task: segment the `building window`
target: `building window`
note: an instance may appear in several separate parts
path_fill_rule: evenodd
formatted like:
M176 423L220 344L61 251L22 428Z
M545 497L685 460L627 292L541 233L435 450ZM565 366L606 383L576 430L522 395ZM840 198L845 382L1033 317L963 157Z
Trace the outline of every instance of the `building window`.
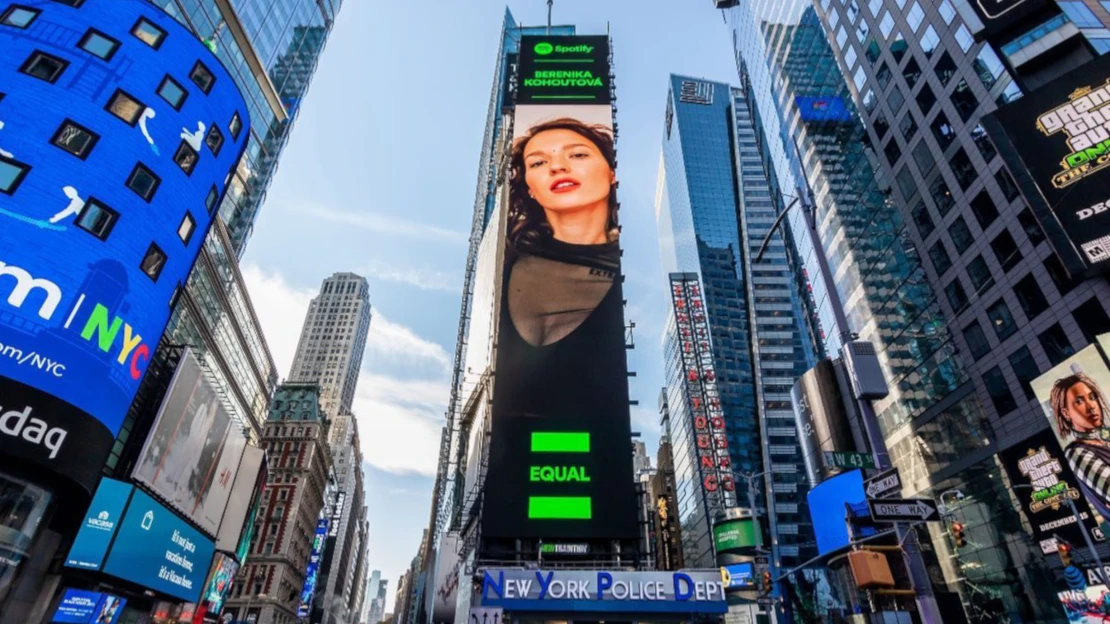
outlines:
M970 205L972 211L980 227L985 230L999 215L998 210L986 190L983 190L971 200Z
M972 90L965 80L961 79L951 96L951 100L962 121L966 123L978 108L979 103Z
M917 190L912 174L908 166L903 166L896 175L896 179L905 197L912 197ZM894 142L896 139L892 137L891 141Z
M925 138L922 138L914 147L912 152L920 173L922 177L927 177L930 172L935 168L936 162L929 147Z
M78 47L101 59L108 61L113 57L120 45L119 41L95 29L90 28L79 42Z
M951 56L945 50L939 58L934 69L936 75L942 86L946 86L950 80L954 77L957 72L957 67Z
M184 88L175 80L167 74L158 88L157 93L161 97L176 110L180 111L188 95Z
M999 367L995 366L984 374L982 378L988 393L996 409L1001 416L1017 408L1017 404L1010 391L1008 385Z
M1000 233L990 244L994 252L999 263L1002 267L1004 271L1008 271L1019 263L1023 257L1015 241L1010 233L1004 229Z
M936 31L932 25L929 25L924 32L920 41L921 48L926 58L931 58L938 48L940 43L940 39Z
M1046 239L1036 219L1029 208L1024 208L1018 215L1018 220L1022 228L1030 241L1034 246Z
M962 216L957 217L949 229L949 234L954 247L959 250L965 250L970 248L973 243L973 239L970 230Z
M1028 400L1034 399L1035 395L1030 385L1033 380L1040 375L1040 371L1028 347L1029 346L1022 346L1008 357L1011 366Z
M896 63L900 63L904 57L908 48L908 46L904 37L900 32L896 32L890 47L890 52Z
M234 142L237 141L242 128L242 123L239 115L236 111L233 115L229 125L229 132Z
M206 198L206 207L209 214L213 214L217 205L219 196L218 191L214 185L210 190Z
M113 95L106 108L109 112L134 127L146 106L127 93L121 90L117 90Z
M890 34L893 30L894 26L894 20L889 11L885 11L880 21L880 30L884 38L889 38Z
M210 93L215 81L215 77L207 67L202 62L197 61L189 75L192 82L206 94Z
M194 217L189 213L187 211L178 229L178 235L183 244L188 245L195 230L196 225Z
M98 135L67 118L56 132L51 140L52 144L83 160L87 157L99 139Z
M1103 25L1092 11L1082 1L1076 0L1059 0L1058 5L1076 26L1080 28L1102 28Z
M224 140L223 135L214 123L209 129L205 137L205 143L214 156L218 156L222 147Z
M955 314L962 312L969 302L966 294L960 283L958 278L951 281L945 288L945 292L949 302L952 307Z
M135 167L129 176L126 184L126 186L148 202L152 199L161 181L159 177L148 168L141 163L137 163Z
M903 75L906 82L910 89L912 90L921 76L921 69L915 58L911 57L903 70Z
M175 153L174 160L187 175L191 175L196 165L199 158L199 154L190 147L186 142L182 141Z
M30 166L0 154L0 192L10 195L13 194L27 174L30 170Z
M929 185L930 195L933 199L934 205L942 217L947 215L955 204L955 202L950 190L942 176L938 175Z
M1094 342L1098 335L1110 331L1110 319L1097 298L1091 298L1073 310L1073 315L1078 326L1088 342Z
M929 255L936 271L938 276L942 276L952 265L950 258L944 246L942 241L939 240L929 248Z
M106 240L119 217L115 210L105 205L94 198L89 198L82 210L78 215L75 222L77 226L87 231L101 240Z
M893 167L902 154L901 149L896 138L892 136L884 148L884 153L889 164ZM916 190L916 186L913 182L912 177L907 168L903 168L899 175L899 181L904 193L906 188L914 189L910 193L906 193L906 197L911 196L912 192ZM907 177L907 181L903 182L900 176L904 173Z
M981 125L977 125L974 129L971 130L971 135L977 148L984 159L988 164L997 154L997 150L989 138L985 130Z
M961 331L973 356L978 359L990 352L990 346L986 336L982 329L977 319Z
M876 71L876 78L880 86L880 90L884 91L889 85L892 78L892 73L887 64L883 62Z
M19 71L26 74L54 84L66 68L69 63L61 58L35 50L31 55L24 63L21 67Z
M944 112L938 113L931 126L932 133L938 144L939 148L943 151L955 141L955 130L948 120Z
M917 226L922 239L927 238L935 229L935 225L929 212L927 207L923 202L919 201L916 206L912 209L911 213L913 220Z
M949 162L950 167L958 183L962 190L967 190L977 177L977 173L969 157L964 149L960 147L953 154Z
M978 255L967 264L967 272L970 280L976 293L980 295L994 284L994 280L989 268L982 255Z
M1008 170L1004 166L995 174L995 178L1001 188L1004 195L1008 200L1012 201L1019 197L1020 192Z
M896 85L891 91L888 97L888 104L892 113L897 116L905 102L905 97L899 88Z
M1004 300L1000 299L987 308L987 315L1000 341L1003 341L1015 333L1017 328L1016 323L1009 309Z
M1027 318L1031 321L1042 312L1048 308L1047 301L1035 279L1031 273L1019 281L1014 286L1014 291L1019 303Z
M41 11L36 9L19 5L12 5L0 15L0 24L20 28L27 28L37 17Z
M132 35L155 49L159 49L166 36L166 31L156 25L145 18L140 18L130 31Z
M165 265L167 258L166 254L153 242L148 249L140 265L142 271L156 283Z
M1066 335L1059 324L1054 324L1038 336L1038 340L1045 352L1051 366L1056 366L1075 353Z
M1062 296L1075 288L1076 282L1070 278L1058 258L1055 254L1051 254L1044 260L1043 265Z
M907 112L906 114L899 123L899 128L903 136L907 143L912 140L918 130L918 126L913 116L912 112Z
M918 2L914 2L906 16L907 21L912 31L916 34L924 20L924 12L920 7Z

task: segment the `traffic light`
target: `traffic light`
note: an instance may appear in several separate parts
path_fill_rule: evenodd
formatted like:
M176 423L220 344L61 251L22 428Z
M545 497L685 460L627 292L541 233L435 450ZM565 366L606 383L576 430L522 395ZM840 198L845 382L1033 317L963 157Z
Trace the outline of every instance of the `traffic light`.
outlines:
M762 592L766 593L770 593L772 590L772 577L770 572L763 572L761 582L761 588Z
M1057 548L1058 555L1062 564L1066 568L1072 565L1071 558L1071 547L1062 543L1058 543Z
M964 532L965 526L959 522L952 522L950 526L950 530L953 541L957 549L967 545L967 541Z

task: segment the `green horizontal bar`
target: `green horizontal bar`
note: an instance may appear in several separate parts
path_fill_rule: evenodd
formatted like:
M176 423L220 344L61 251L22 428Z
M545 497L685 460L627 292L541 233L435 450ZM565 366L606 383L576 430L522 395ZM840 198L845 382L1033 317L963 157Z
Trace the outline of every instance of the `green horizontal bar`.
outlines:
M586 63L595 62L595 59L534 59L534 62L539 63Z
M531 452L567 453L590 453L590 433L538 432L533 432L531 442Z
M583 95L571 95L555 96L533 95L530 99L597 99L597 96Z
M529 519L558 520L588 520L592 518L591 497L529 497L529 508L528 515Z

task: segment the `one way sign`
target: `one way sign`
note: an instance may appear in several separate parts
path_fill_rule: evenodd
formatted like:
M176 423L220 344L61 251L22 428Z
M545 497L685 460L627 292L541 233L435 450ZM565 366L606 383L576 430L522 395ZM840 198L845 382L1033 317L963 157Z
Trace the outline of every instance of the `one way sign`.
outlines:
M894 492L901 488L901 484L899 474L897 468L892 467L869 479L865 483L865 493L867 498L878 498Z
M868 500L871 515L874 521L883 522L898 522L939 521L940 517L935 502L929 499L885 499L881 500Z

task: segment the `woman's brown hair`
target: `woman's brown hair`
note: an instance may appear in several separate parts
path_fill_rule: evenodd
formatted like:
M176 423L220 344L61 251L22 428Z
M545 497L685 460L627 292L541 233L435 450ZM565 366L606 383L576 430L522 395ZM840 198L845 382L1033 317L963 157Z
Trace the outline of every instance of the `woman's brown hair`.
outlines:
M508 218L508 242L514 249L521 243L535 242L541 238L550 236L552 232L543 209L530 195L525 179L524 150L529 141L542 132L553 130L568 130L578 134L592 143L606 160L612 170L616 169L615 148L612 134L608 127L598 124L588 124L572 118L560 118L538 124L530 128L527 133L517 138L514 142L511 154L510 183L510 208ZM618 233L618 205L614 188L609 193L609 216L607 230L609 241L616 240Z
M1050 402L1056 421L1059 433L1061 437L1069 436L1075 433L1074 427L1070 419L1066 416L1067 406L1067 392L1074 386L1082 383L1092 390L1096 396L1101 413L1105 417L1109 416L1103 394L1096 382L1084 373L1076 373L1057 380L1052 387L1050 395Z

